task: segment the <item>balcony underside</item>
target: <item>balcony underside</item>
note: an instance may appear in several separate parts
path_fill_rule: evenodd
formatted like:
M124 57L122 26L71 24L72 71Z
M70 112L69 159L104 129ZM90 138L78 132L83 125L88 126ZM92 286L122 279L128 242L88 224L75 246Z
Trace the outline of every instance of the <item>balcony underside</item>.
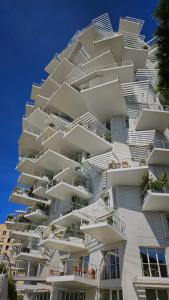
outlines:
M108 174L110 179L113 186L120 185L139 185L142 183L143 177L148 175L148 166L143 166L139 167L130 167L126 168L114 169L108 170Z
M37 139L39 143L45 142L44 141L55 133L55 132L54 128L53 128L49 126L43 130L40 134Z
M65 79L66 75L68 75L75 67L70 61L65 58L64 58L56 68L50 76L53 80L60 84L62 84Z
M155 129L159 131L164 132L169 125L169 112L165 111L161 111L149 110L144 109L141 113L141 114L138 118L136 125L136 130L155 130Z
M87 112L87 108L83 102L83 98L81 94L82 93L80 93L68 84L65 81L57 91L53 97L51 97L46 106L46 109L51 108L58 110L67 115L75 119L79 117Z
M102 242L106 244L112 242L112 243L124 240L126 240L126 236L115 229L110 225L106 222L104 222L102 223L92 224L88 225L84 225L80 227L80 229L81 231L90 235L97 240Z
M28 124L34 127L39 129L43 129L45 120L48 118L48 115L43 111L39 108L38 108L32 112L26 120Z
M89 218L86 217L82 215L75 210L76 211L73 211L65 215L60 217L61 218L58 218L52 222L52 224L56 224L57 226L57 224L61 226L71 226L73 224L80 224L81 222L81 220L88 221L89 221Z
M21 230L26 228L29 224L29 222L22 222L12 221L6 220L8 221L5 221L6 226L8 230L19 230L19 229Z
M61 200L68 200L72 198L72 196L77 196L83 199L90 199L92 196L92 194L86 190L83 186L74 186L65 182L60 182L55 186L49 189L46 193L48 195L57 198Z
M93 41L98 39L99 37L96 30L94 25L91 25L91 26L87 28L87 29L83 31L78 35L78 39L81 44L87 51L91 57L95 56L95 50L93 45Z
M148 165L149 164L164 165L169 165L169 149L154 148L150 154L147 160Z
M17 166L16 165L16 170L20 172L28 173L30 172L31 174L30 170L33 171L36 169L36 164L35 160L28 158L24 159L22 162L21 160Z
M31 261L29 260L33 261L31 260L39 261L43 261L44 259L44 257L39 253L35 253L33 252L29 253L21 252L17 255L16 254L16 259L19 260L27 260Z
M47 177L45 175L44 178L39 176L29 174L25 173L23 173L19 176L18 180L18 184L19 183L25 186L33 186L33 185L35 181L40 181L38 180L46 182L47 181Z
M39 136L29 132L28 133L25 129L22 134L18 142L18 149L19 155L26 155L28 153L36 152L40 152L42 150L42 146L41 145L38 141L37 139L38 137Z
M40 203L49 204L49 202L47 201L36 198L31 197L25 194L19 194L14 192L11 196L10 198L11 202L17 203L20 204L24 204L30 206L36 206L36 204Z
M141 286L147 288L154 288L152 289L159 288L168 288L169 284L169 278L153 277L149 277L145 276L147 277L142 276L140 277L138 276L134 278L133 283L138 286Z
M114 57L117 62L121 62L122 61L123 49L123 35L121 34L116 35L118 34L113 34L113 36L109 37L99 40L93 42L95 51L95 53L100 54L105 52L106 51L111 50L111 53L112 51Z
M45 68L45 71L49 74L53 73L54 70L59 66L60 62L57 58L53 57L55 58L52 58L52 59Z
M36 276L30 276L18 275L16 276L15 274L14 279L15 281L19 281L24 282L24 281L31 282L35 282L33 281L40 282L46 282L46 277ZM22 287L22 284L18 284L17 287L17 289L18 291L29 290L29 286L30 286L32 285L30 285L25 284L24 283L23 288L20 288L21 285ZM34 285L35 289L34 289L36 292L36 285ZM32 288L30 287L30 290L32 290ZM37 290L39 290L38 288Z
M31 241L33 239L39 239L40 237L41 236L37 233L33 231L14 231L14 229L11 233L11 238L15 239L17 241L29 241L29 240Z
M57 151L59 147L59 152L63 154L63 156L65 152L70 153L76 153L80 151L82 149L76 145L71 143L64 138L64 132L60 130L59 130L56 132L42 143L45 148L45 149L49 149L57 152Z
M70 159L63 155L51 150L49 150L46 152L38 159L37 164L42 168L52 171L56 172L63 168L63 166L73 168L81 166L79 165L81 164L77 162L71 159Z
M64 288L64 287L67 288L75 287L76 288L86 288L95 287L97 284L97 280L74 275L56 276L49 276L49 274L46 280L47 282L55 284L57 286Z
M119 31L122 32L129 32L134 34L138 34L140 29L140 23L132 21L128 21L130 20L120 18L119 27Z
M35 223L38 223L47 219L48 219L48 216L44 213L37 210L38 211L35 211L31 213L25 215L25 218Z
M103 138L102 138L96 134L79 125L77 125L72 129L65 135L64 139L75 145L81 149L86 151L87 152L92 154L93 155L97 155L108 151L112 149L112 144L108 142Z
M135 69L144 69L146 65L147 58L148 52L148 50L140 49L125 47L124 46L123 57L123 61L132 60L134 64Z
M72 253L80 251L82 251L87 250L82 242L75 241L75 239L74 237L74 241L62 240L50 238L48 238L43 241L39 243L39 247L43 247L48 249L52 249L60 251L62 251L70 253L70 252Z
M164 193L148 191L147 195L144 200L143 207L142 206L143 211L162 211L166 212L169 211L169 193Z
M44 196L45 198L46 188L42 186L38 186L36 189L35 187L33 191L34 195L36 195L43 198Z
M82 90L81 94L84 96L84 100L89 112L97 118L100 122L104 122L112 118L112 116L123 116L127 115L127 107L123 97L121 88L120 83L118 79L115 80L92 88Z

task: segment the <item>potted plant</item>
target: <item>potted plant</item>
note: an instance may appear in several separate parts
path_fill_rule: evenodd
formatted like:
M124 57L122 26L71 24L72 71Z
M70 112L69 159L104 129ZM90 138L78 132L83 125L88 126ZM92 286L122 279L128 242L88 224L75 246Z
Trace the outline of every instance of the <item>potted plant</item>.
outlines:
M50 237L53 238L55 234L55 232L57 228L55 224L51 224L50 228L51 232Z
M8 215L7 218L8 221L10 221L14 220L14 216L12 215Z

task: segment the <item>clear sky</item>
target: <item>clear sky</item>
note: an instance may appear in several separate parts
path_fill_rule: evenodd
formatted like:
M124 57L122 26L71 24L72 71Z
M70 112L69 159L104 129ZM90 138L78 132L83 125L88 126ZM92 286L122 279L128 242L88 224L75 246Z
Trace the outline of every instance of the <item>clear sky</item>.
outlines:
M31 87L32 83L39 82L47 76L44 71L44 68L55 53L62 50L76 31L87 26L92 19L106 12L110 15L114 30L118 29L118 21L120 16L129 16L146 20L145 21L143 32L147 37L147 40L152 37L155 29L155 22L152 16L153 11L159 0L26 0L0 0L0 93L1 100L0 113L0 135L1 139L0 156L0 199L1 203L0 210L0 223L4 221L8 213L11 213L14 209L23 207L8 202L9 197L12 190L16 185L19 174L14 170L18 159L17 155L18 147L17 141L21 133L21 128L22 116L25 112L25 102L30 99Z

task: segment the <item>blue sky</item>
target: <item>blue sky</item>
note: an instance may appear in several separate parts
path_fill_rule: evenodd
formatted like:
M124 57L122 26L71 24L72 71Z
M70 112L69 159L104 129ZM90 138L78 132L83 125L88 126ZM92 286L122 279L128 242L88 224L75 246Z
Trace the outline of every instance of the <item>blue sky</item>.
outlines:
M1 116L0 121L0 134L1 138L0 157L0 197L1 201L0 212L0 223L2 223L7 215L17 208L21 208L21 206L13 204L8 201L11 192L16 184L19 174L14 170L17 162L18 139L21 133L21 120L25 110L25 102L30 99L31 87L32 83L39 82L42 78L46 78L44 68L47 64L55 52L59 52L67 43L76 30L81 29L89 24L90 20L98 16L103 13L108 12L112 22L114 31L118 28L118 21L120 16L130 16L146 20L145 21L143 32L147 37L147 40L152 37L155 29L155 21L152 16L152 12L158 3L158 0L70 0L30 0L26 1L20 0L0 0L0 68L1 72L0 81L1 101L0 112Z

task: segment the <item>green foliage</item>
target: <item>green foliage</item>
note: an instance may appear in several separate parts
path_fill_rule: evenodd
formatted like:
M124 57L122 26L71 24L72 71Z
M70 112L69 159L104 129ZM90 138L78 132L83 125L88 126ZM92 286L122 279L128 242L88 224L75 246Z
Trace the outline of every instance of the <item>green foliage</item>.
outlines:
M7 274L8 271L6 265L4 263L0 263L0 274Z
M17 296L16 287L15 283L12 277L10 275L8 278L8 299L11 300L17 300Z
M160 2L154 14L154 15L158 22L158 26L156 32L158 48L157 55L159 71L159 76L158 89L160 93L163 97L161 100L162 104L164 104L169 105L169 53L169 5L169 1L167 0L160 0Z

